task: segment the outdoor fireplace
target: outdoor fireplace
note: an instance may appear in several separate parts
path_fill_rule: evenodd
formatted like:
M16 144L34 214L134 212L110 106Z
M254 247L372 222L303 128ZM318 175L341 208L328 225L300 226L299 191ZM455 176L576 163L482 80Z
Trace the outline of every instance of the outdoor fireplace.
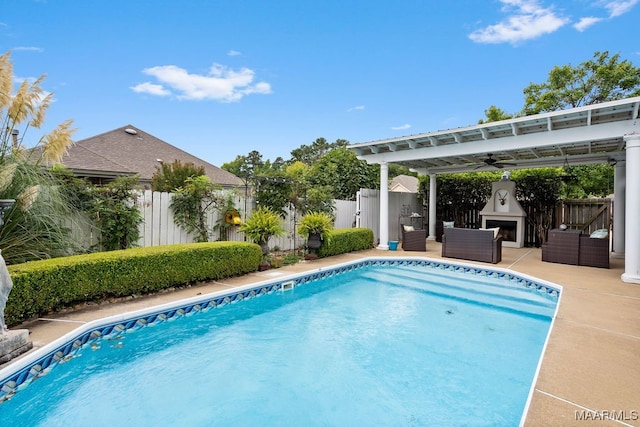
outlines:
M492 228L499 227L503 240L503 246L520 248L524 246L524 220L526 213L515 198L515 182L510 180L506 172L500 181L492 183L492 195L488 202L480 213L482 216L482 228Z
M516 242L517 238L517 221L491 220L486 220L486 228L501 228L499 233L502 237L504 242Z

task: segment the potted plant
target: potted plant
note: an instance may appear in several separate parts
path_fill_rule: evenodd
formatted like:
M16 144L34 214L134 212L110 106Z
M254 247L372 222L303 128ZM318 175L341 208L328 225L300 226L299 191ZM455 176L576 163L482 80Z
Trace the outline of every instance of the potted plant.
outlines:
M268 207L260 207L240 226L239 231L242 232L254 242L260 245L265 258L269 252L268 240L273 236L279 236L284 235L285 231L282 225L278 214Z
M298 226L298 232L307 239L307 246L313 254L321 245L323 240L330 241L330 232L333 228L333 218L328 214L324 212L313 211L309 211L302 218Z

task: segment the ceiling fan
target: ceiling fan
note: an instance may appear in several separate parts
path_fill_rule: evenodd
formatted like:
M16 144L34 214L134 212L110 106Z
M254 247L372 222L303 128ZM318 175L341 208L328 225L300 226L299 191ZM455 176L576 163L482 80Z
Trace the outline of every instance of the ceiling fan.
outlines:
M486 166L492 166L496 168L502 169L506 166L514 166L517 164L513 163L501 162L493 158L493 154L491 153L487 153L487 158L483 160L483 164L479 165L476 169Z

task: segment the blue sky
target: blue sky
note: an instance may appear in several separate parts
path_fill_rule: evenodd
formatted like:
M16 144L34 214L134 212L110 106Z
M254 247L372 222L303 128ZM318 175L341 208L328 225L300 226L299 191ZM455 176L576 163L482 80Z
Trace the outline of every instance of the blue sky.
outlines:
M290 158L290 151L323 136L330 142L341 139L356 143L453 128L475 124L491 104L513 114L524 105L522 89L533 82L542 83L554 65L578 64L592 58L595 51L607 51L640 66L640 48L636 42L640 15L640 0L472 0L426 1L326 0L322 1L186 0L176 1L128 0L90 1L74 0L13 0L0 14L0 53L10 51L16 80L47 75L42 87L55 95L42 132L28 132L27 145L66 119L74 119L75 141L130 124L218 166L257 149L265 159Z

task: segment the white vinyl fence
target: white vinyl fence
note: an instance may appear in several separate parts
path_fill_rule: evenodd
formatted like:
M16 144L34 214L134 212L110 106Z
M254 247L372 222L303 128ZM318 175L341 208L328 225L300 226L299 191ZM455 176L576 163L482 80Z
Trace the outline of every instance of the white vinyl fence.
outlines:
M389 210L388 237L390 241L396 241L401 240L401 224L412 225L417 228L423 228L423 211L422 202L417 193L395 192L389 192L388 196ZM380 203L379 190L367 189L361 189L357 194L357 199L356 226L359 227L372 229L374 234L374 242L379 243L380 207ZM418 217L412 216L417 213Z
M139 246L143 247L194 242L194 236L175 224L170 205L173 194L146 190L138 195L136 203L142 214L143 220L140 226ZM334 200L335 228L367 227L373 230L375 243L379 238L379 190L362 189L358 193L357 201ZM416 194L389 192L389 240L399 240L399 224L405 223L406 214L414 212L421 213L421 203ZM304 240L297 232L297 224L302 217L293 210L288 210L282 224L286 232L283 236L270 238L270 249L293 250L304 246ZM73 231L86 248L100 241L94 228L86 224L82 229ZM250 198L246 199L241 195L233 194L233 203L243 219L251 215L255 202ZM207 225L210 230L223 220L224 212L212 211L207 218ZM245 235L239 231L237 225L229 228L228 241L246 241ZM219 232L215 231L209 241L220 240Z
M194 241L194 236L175 224L170 205L173 194L164 192L154 192L147 190L137 198L137 204L143 215L143 222L140 227L140 238L137 244L142 247L155 246L168 244L189 243ZM270 238L270 249L293 250L304 246L304 239L298 234L296 228L301 216L293 210L286 210L287 214L281 223L286 232L283 236ZM335 228L349 228L353 226L355 215L355 201L335 201L337 206ZM249 197L246 201L242 195L234 195L233 201L236 208L241 214L243 219L251 215L254 205L253 199ZM223 219L224 212L214 211L209 212L207 219L207 225L210 230ZM229 227L228 241L245 241L245 235L239 231L237 226ZM210 238L211 242L220 238L217 231ZM244 213L245 205L248 212Z

